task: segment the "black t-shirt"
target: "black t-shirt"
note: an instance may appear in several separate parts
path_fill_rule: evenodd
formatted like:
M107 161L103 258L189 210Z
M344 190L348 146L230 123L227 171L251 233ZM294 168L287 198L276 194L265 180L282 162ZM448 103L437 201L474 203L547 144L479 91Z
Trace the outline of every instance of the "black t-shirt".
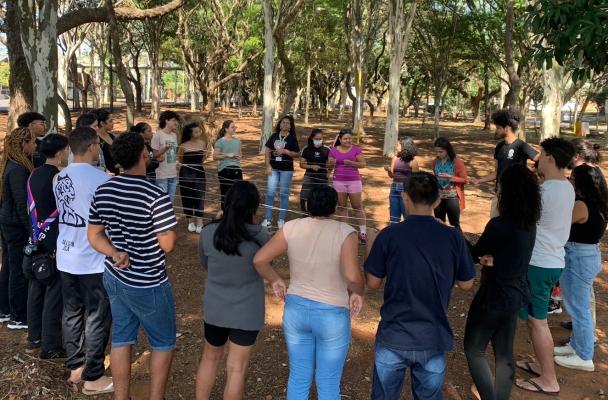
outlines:
M57 167L47 164L45 164L33 171L30 180L30 186L35 200L38 222L43 223L57 207L53 190L53 178L60 171ZM50 252L56 250L56 243L58 235L58 220L49 225L41 235L38 244L40 249L46 252Z
M525 142L517 138L513 143L508 144L503 140L496 145L494 155L494 159L497 160L497 167L496 182L498 182L503 172L511 165L526 165L527 160L532 160L537 156L538 152Z
M106 142L102 139L100 139L101 152L103 152L103 156L105 164L106 170L116 175L120 174L120 171L117 165L112 156L110 149L111 145ZM112 140L116 140L116 136L110 133L108 133Z
M532 225L529 229L525 230L515 225L507 215L501 215L490 220L486 226L483 233L477 243L471 247L471 253L476 261L483 255L493 255L493 267L483 267L481 285L473 301L475 306L485 310L495 310L509 312L517 312L521 306L529 303L530 297L527 279L527 273L534 246L536 234L536 225Z
M150 162L149 163L146 167L146 176L150 179L155 179L155 172L156 170L159 166L159 161L154 158L153 154L153 150L150 144L149 143L145 143L146 148L149 154L149 158Z
M321 167L317 172L310 168L306 169L305 175L313 177L327 178L327 162L329 154L330 149L326 146L322 146L318 148L313 146L306 146L302 151L301 156L306 161L309 166L315 165L319 165Z
M286 154L279 156L274 153L274 150L283 148L293 152L300 152L299 144L298 144L296 136L294 134L290 134L284 137L277 133L273 133L264 146L271 150L270 159L270 164L273 169L281 171L292 171L294 170L292 157Z
M376 337L377 343L400 350L445 352L453 347L453 334L447 316L447 310L455 281L469 281L475 277L475 270L472 258L462 233L454 228L439 222L432 216L411 215L403 222L391 225L380 232L364 265L365 272L379 278L386 278L384 293L384 302L380 310L381 318Z

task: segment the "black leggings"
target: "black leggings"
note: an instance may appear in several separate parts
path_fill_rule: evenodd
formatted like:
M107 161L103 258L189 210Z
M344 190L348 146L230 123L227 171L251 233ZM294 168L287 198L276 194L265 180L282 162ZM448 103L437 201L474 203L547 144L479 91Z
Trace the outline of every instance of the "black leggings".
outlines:
M446 213L450 224L451 225L461 231L460 222L460 207L458 197L453 198L441 199L440 204L436 207L434 211L435 217L445 222L446 217Z
M229 190L235 182L243 180L242 170L239 168L231 167L227 167L218 172L218 178L220 183L221 203L221 209L224 210L225 197Z
M513 357L513 345L517 324L517 312L509 312L493 310L485 310L475 305L475 300L468 313L464 338L464 348L472 378L478 390L482 400L509 400L515 376L515 369ZM486 347L491 341L495 357L495 380L485 355Z

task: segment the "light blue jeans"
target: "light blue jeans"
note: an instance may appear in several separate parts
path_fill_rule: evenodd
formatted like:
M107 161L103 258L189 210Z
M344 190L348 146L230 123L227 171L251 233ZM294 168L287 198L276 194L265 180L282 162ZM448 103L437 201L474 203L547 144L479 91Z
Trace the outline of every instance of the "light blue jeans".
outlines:
M404 191L404 183L392 183L390 193L389 200L390 222L392 224L398 223L401 221L401 217L405 218L407 214L404 201L402 195Z
M169 178L157 179L156 180L155 184L165 191L168 195L170 199L171 203L173 203L176 191L177 183L177 177L173 178Z
M267 190L265 200L265 218L268 222L272 220L272 209L277 188L280 188L280 203L279 220L285 221L285 219L289 203L290 187L293 175L293 171L281 171L273 169L271 174L267 180Z
M601 262L601 253L597 244L588 244L569 242L565 245L566 255L566 265L560 279L560 285L565 307L572 319L572 331L570 344L582 360L592 360L594 353L594 330L592 314L590 307L593 281L602 269Z
M349 346L351 323L348 309L318 302L294 295L288 295L286 299L283 317L283 329L289 357L289 375L287 391L287 400L308 400L314 373L318 400L340 400L340 382Z
M409 351L390 348L377 343L375 349L374 373L371 396L371 400L393 400L401 398L401 394L405 377L406 369L411 369L412 392L415 400L441 400L447 363L445 353L439 353L435 351Z

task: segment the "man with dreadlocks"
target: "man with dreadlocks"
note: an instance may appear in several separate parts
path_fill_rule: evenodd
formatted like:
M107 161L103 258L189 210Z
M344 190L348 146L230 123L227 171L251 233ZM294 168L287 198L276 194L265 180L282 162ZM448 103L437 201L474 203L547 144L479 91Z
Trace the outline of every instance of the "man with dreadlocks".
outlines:
M33 168L32 156L36 148L35 137L28 128L17 128L4 138L4 151L0 163L0 228L2 236L2 267L0 267L0 322L8 322L8 329L27 329L27 306L28 284L22 270L23 256L23 248L27 243L30 231L30 224L27 211L26 193L27 179Z

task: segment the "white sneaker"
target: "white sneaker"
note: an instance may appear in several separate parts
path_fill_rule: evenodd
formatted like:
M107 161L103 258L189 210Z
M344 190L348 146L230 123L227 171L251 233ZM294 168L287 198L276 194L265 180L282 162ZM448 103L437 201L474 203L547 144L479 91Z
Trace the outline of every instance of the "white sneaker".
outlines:
M557 356L567 356L571 355L576 354L575 350L572 348L570 344L566 344L565 346L560 346L554 347L554 355Z
M196 231L196 227L195 223L191 222L192 223L189 223L188 227L188 231L192 233L194 233Z
M27 324L20 321L10 321L7 325L8 329L13 330L29 329Z
M589 372L593 372L595 370L593 360L582 360L579 356L575 354L563 356L558 356L554 357L555 363L563 367L573 369L585 371Z
M264 219L261 224L261 226L268 228L271 228L271 222L265 219Z
M197 225L196 228L196 233L199 234L200 234L203 228L203 226L201 225Z
M283 220L278 220L278 228L281 229L282 229L285 223L285 221Z

